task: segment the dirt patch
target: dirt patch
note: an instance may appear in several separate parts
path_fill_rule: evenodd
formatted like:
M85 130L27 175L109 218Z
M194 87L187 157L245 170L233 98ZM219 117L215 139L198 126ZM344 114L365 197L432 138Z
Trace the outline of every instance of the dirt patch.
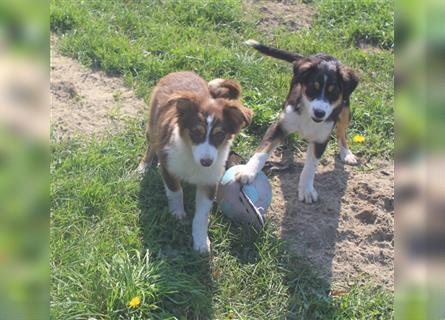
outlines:
M392 162L381 162L376 164L374 169L365 173L358 167L347 166L333 156L326 156L319 166L314 185L319 193L320 199L317 204L305 204L298 201L297 188L300 173L302 169L305 155L301 155L291 161L290 170L272 175L270 179L273 189L273 202L269 210L271 219L279 226L282 238L286 240L289 251L307 258L312 263L319 273L331 283L332 288L337 290L347 288L352 280L362 279L366 281L370 279L392 290L394 285L394 167ZM279 155L273 160L279 160Z
M243 3L246 11L251 12L259 16L260 18L258 22L258 29L263 32L270 32L270 30L279 27L283 27L291 31L296 31L303 28L307 28L311 25L314 14L313 6L296 1L284 0L280 1L262 0L245 0Z
M57 140L67 138L76 133L91 135L101 135L105 133L114 133L120 130L125 124L126 119L142 117L147 107L143 100L136 97L132 91L125 86L121 78L107 76L103 71L92 71L86 68L73 59L61 56L55 49L57 41L56 36L51 35L51 72L50 89L52 101L51 106L51 122L53 138Z

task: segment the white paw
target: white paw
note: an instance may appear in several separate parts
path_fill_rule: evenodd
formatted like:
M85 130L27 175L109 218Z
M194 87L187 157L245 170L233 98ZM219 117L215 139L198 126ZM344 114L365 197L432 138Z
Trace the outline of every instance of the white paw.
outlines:
M242 165L236 173L234 178L242 184L249 184L253 182L255 178L257 173L246 165Z
M198 241L194 239L193 248L196 251L200 253L208 253L210 250L210 241L208 237L205 238L200 241Z
M316 190L312 187L299 187L298 192L298 200L306 203L313 203L318 201L318 194Z
M340 153L340 157L343 162L349 165L356 165L358 162L357 158L355 156L350 150L346 150L346 151Z
M147 170L148 166L145 162L141 161L136 170L137 173L140 174L145 174L146 170Z

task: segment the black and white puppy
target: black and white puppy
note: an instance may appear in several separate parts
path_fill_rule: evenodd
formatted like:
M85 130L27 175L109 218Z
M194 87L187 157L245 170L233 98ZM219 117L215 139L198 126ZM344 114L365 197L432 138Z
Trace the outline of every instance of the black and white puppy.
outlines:
M317 54L306 57L282 50L265 46L254 40L248 40L246 43L262 53L289 62L293 63L293 76L289 92L278 121L272 124L268 129L260 145L251 159L239 171L236 176L237 180L244 184L252 182L257 174L263 167L266 161L275 148L280 144L287 135L296 132L309 143L305 164L299 180L298 193L299 200L308 203L317 202L318 194L313 185L314 177L319 160L325 149L331 133L335 126L337 140L340 150L340 159L348 164L356 164L357 160L347 146L346 137L346 131L351 116L349 106L350 95L358 85L358 77L352 69L342 64L334 57L324 54Z

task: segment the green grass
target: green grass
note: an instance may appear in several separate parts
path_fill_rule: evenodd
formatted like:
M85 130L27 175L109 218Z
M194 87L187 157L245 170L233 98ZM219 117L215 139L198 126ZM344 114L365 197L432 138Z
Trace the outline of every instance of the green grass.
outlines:
M393 51L386 48L392 48L394 42L393 25L393 10L391 2L355 1L325 1L314 4L317 13L312 28L294 32L284 29L273 30L267 34L260 34L255 28L258 16L243 13L241 3L235 0L175 1L108 1L92 0L81 2L60 0L51 2L51 30L64 35L59 44L61 53L74 57L86 65L102 69L111 74L122 75L128 85L134 87L139 95L147 98L156 82L169 72L181 70L194 70L207 79L219 77L235 78L241 82L244 90L244 103L255 111L254 123L246 132L253 138L237 150L248 157L267 127L277 116L289 88L291 73L288 65L268 57L262 56L242 43L247 39L254 38L269 44L306 54L325 52L333 55L360 72L361 80L358 89L353 93L351 102L354 117L348 135L361 134L367 138L365 144L352 144L352 150L367 159L377 156L391 159L394 150L393 85ZM378 45L376 50L363 50L355 46L357 42Z
M330 287L304 259L289 255L277 234L277 227L271 224L259 235L246 234L223 217L216 209L211 216L210 231L213 251L210 257L199 256L191 250L191 218L179 224L168 214L160 176L154 169L142 181L132 172L144 150L143 120L129 123L125 132L102 140L79 137L52 144L51 177L51 268L52 272L51 317L57 319L195 319L392 319L392 294L374 285L357 285L341 297L329 296ZM305 54L323 51L334 55L361 72L362 81L351 99L354 117L349 134L361 133L367 138L364 144L352 144L352 149L366 158L392 158L393 151L393 7L385 2L344 2L326 1L313 3L318 13L311 29L293 32L283 29L272 30L269 34L259 34L255 27L257 16L243 12L241 2L232 0L180 1L59 1L51 1L51 30L60 34L59 50L89 66L102 69L111 74L123 76L128 86L134 87L139 95L148 98L152 87L159 78L172 71L195 70L205 78L228 77L238 79L244 87L244 103L256 112L253 125L236 140L235 149L245 156L249 156L266 128L276 116L287 93L291 72L287 64L259 55L241 43L250 37ZM185 189L186 211L193 213L193 188L188 185ZM142 302L140 308L130 309L128 303L133 296L141 296ZM358 41L378 46L377 50L361 50L357 46ZM298 137L292 137L293 145L299 147Z
M213 318L218 319L279 319L284 317L310 319L388 319L392 313L392 295L372 285L355 287L342 297L329 297L329 284L322 280L304 260L287 254L276 234L276 228L270 224L259 236L244 233L217 212L211 216L210 235L213 245L212 258L197 255L191 248L191 219L180 225L167 211L161 179L157 172L151 171L141 182L133 172L143 138L135 125L119 136L99 142L85 142L77 139L54 145L51 170L52 182L51 194L52 202L51 236L52 270L51 310L53 319L79 319L93 317L104 319L154 318L203 319ZM193 212L193 188L188 185L185 189L186 211ZM133 296L142 296L141 308L133 310L126 306Z

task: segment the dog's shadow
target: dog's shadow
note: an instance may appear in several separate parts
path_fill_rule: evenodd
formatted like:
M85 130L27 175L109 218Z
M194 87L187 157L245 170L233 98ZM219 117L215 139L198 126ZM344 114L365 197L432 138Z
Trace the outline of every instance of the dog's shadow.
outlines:
M172 315L179 317L202 319L212 319L212 297L213 285L208 256L200 255L193 251L192 246L191 219L189 215L182 221L178 221L168 211L168 206L161 177L156 168L150 168L143 176L140 182L139 202L140 216L140 227L144 248L150 251L152 258L162 263L163 267L169 270L161 273L160 285L165 284L168 290L176 292L171 296L161 300L162 307ZM184 184L185 211L190 215L194 211L194 201L187 201L187 199L194 199L195 188Z
M306 204L298 200L298 187L299 177L304 165L303 159L295 162L292 152L287 151L283 155L283 159L287 158L289 169L270 174L276 177L274 185L274 198L272 208L277 211L271 218L278 226L280 230L280 236L283 241L291 259L289 266L288 280L290 292L288 304L288 318L292 319L297 317L308 318L316 317L317 311L310 306L314 304L324 305L332 310L333 306L329 298L333 282L333 264L338 236L337 231L340 219L342 202L346 189L349 174L341 160L336 157L334 161L329 155L321 162L315 176L314 185L319 195L319 201L311 204ZM295 306L301 305L301 298L308 307L296 311ZM304 290L304 294L299 293Z
M332 261L335 252L337 237L337 231L341 210L341 205L346 189L349 174L343 162L336 156L334 161L328 157L321 161L314 180L314 188L318 191L319 199L316 203L308 204L298 201L298 187L299 177L304 165L303 160L296 163L292 160L291 169L274 175L279 176L279 188L277 192L282 194L283 203L280 223L281 237L286 243L290 252L306 258L313 264L316 270L323 278L330 282L332 278Z

